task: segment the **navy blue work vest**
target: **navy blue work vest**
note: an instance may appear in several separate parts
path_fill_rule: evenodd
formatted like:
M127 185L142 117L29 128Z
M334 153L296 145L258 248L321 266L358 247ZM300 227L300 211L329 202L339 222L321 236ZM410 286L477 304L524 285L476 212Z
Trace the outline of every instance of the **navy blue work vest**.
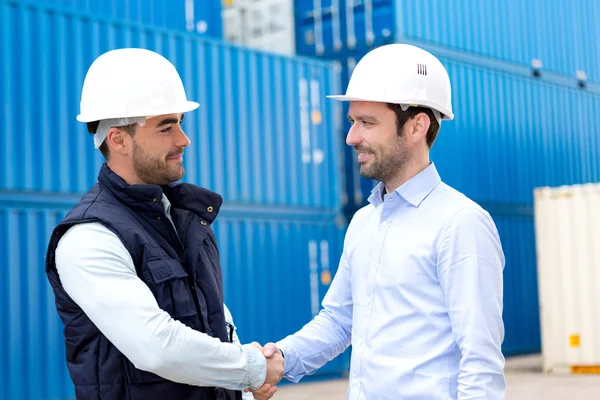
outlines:
M54 291L57 310L64 324L67 364L76 392L77 400L163 400L167 399L188 400L241 400L241 392L216 388L200 387L172 382L151 373L137 369L97 328L63 289L55 266L55 250L60 239L70 227L80 223L99 222L117 235L131 255L139 278L150 288L160 307L176 319L193 329L228 342L230 338L224 315L221 266L215 237L210 225L214 220L223 201L218 194L194 185L178 183L163 186L129 185L104 164L99 174L98 181L54 230L49 243L46 261L46 273ZM177 232L166 216L161 198L163 191L171 203L171 216Z

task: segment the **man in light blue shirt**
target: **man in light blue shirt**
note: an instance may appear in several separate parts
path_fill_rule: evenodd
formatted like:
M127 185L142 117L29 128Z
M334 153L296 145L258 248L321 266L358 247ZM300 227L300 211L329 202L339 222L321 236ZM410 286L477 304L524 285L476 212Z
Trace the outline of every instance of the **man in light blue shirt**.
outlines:
M361 175L382 181L372 192L368 204L354 215L347 232L338 271L323 302L323 310L297 333L264 348L266 357L281 349L285 359L285 377L295 383L341 353L352 343L352 356L347 399L398 400L505 399L504 361L501 348L504 335L502 305L504 256L496 227L488 213L465 196L442 182L434 165L429 159L429 151L437 135L441 121L453 119L449 76L442 65L432 54L413 46L394 44L374 49L360 61L353 73L345 96L330 96L350 103L348 118L352 124L346 142L357 151ZM259 390L254 392L255 398L262 398Z

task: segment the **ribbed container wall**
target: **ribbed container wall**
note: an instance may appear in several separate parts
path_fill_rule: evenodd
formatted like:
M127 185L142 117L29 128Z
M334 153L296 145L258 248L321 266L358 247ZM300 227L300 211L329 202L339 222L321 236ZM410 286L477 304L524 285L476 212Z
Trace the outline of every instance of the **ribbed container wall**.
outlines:
M30 4L50 8L48 9L70 12L97 17L107 20L124 21L150 27L171 29L182 32L193 32L200 35L215 38L222 38L221 2L216 0L70 0L14 0L13 2L23 5Z
M340 169L338 157L339 142L329 133L338 130L337 105L324 101L326 93L339 90L339 77L332 65L316 61L269 55L170 31L164 31L58 11L43 7L21 5L13 1L3 0L0 4L2 54L0 98L5 105L2 116L6 128L0 137L2 164L0 172L0 188L16 191L31 191L83 193L95 182L98 169L103 161L84 125L76 121L81 90L87 68L98 55L110 49L127 46L142 47L158 51L174 63L182 76L188 96L201 104L200 108L186 116L185 129L192 141L184 156L187 171L186 180L220 192L228 202L335 209L339 205L340 189L336 183ZM22 136L7 134L19 130Z
M454 60L448 57L439 57L447 69L453 83L453 101L455 120L442 126L442 131L432 150L432 158L439 166L445 180L469 196L480 201L516 205L533 206L533 188L541 186L553 186L596 181L600 179L600 141L596 133L597 121L595 117L600 111L600 94L489 68Z
M440 46L477 57L529 68L533 60L541 61L543 73L548 72L576 80L577 71L583 71L591 82L600 82L600 45L597 39L600 35L600 26L597 21L600 10L600 4L593 0L576 0L568 2L556 0L535 0L524 2L516 0L492 0L481 2L474 0L296 0L296 47L298 54L332 58L346 57L350 52L363 51L390 42L416 42Z
M501 240L506 260L506 265L503 276L504 282L504 304L503 317L505 324L505 336L502 348L504 354L508 356L513 355L540 352L540 326L538 300L538 287L536 267L534 224L532 215L520 215L509 209L505 211L490 212L497 227ZM482 204L484 208L489 208Z
M556 0L535 0L524 2L517 0L492 0L482 3L475 0L446 1L442 0L396 0L395 5L395 15L396 37L423 41L503 61L529 66L533 58L542 61L543 70L573 77L578 70L585 71L591 81L600 82L600 69L598 62L600 55L600 45L597 39L600 35L600 27L597 22L600 11L600 4L593 0L576 0L567 2Z
M294 333L307 323L319 312L321 302L337 269L342 249L345 230L326 220L316 221L320 217L316 214L311 218L300 219L289 216L254 217L252 210L248 210L246 218L238 218L226 210L214 226L218 242L223 250L221 256L226 303L231 310L239 330L240 340L245 343L256 341L263 343L279 340ZM335 375L339 377L349 366L349 351L319 369L317 375Z
M66 210L53 208L17 208L0 203L0 265L4 266L0 270L0 308L3 318L0 328L0 399L64 399L74 395L71 381L66 368L64 342L62 326L54 305L54 295L44 272L44 261L47 245L52 229L64 216Z
M325 219L318 212L302 216L273 214L266 218L263 211L247 207L240 218L240 210L229 210L225 207L221 212L214 227L220 248L223 271L225 301L232 312L242 343L275 341L297 331L317 313L322 299L336 270L342 248L344 229ZM66 367L62 325L55 308L54 295L44 272L45 252L52 230L76 201L76 196L64 196L52 195L30 200L29 204L16 205L0 195L0 265L6 266L0 272L0 311L4 317L0 327L0 354L6 355L0 359L0 399L65 399L75 394ZM318 375L339 375L348 369L348 352L338 357L319 370Z
M224 197L224 204L215 225L223 266L226 301L232 310L242 341L274 341L301 328L319 309L321 300L337 268L344 230L339 217L343 190L340 181L341 162L339 137L330 134L341 129L339 105L324 100L327 93L339 91L339 71L333 64L302 58L269 55L178 31L114 19L88 11L80 12L31 1L0 0L0 105L4 128L0 133L0 261L0 311L4 317L0 326L0 399L66 399L74 394L66 368L62 328L44 270L44 258L51 230L93 183L103 159L83 125L76 120L82 84L87 68L98 55L112 48L138 46L158 51L174 63L182 77L188 97L201 103L199 110L186 114L184 128L192 143L185 153L186 181L217 191ZM347 352L323 368L318 374L341 374L349 368ZM271 294L264 285L271 278L276 290Z

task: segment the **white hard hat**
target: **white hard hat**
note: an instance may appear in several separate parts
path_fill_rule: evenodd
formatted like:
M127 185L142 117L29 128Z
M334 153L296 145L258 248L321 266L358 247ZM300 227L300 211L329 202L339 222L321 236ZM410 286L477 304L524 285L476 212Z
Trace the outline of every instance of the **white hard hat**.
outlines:
M400 104L405 111L410 106L419 106L433 109L438 119L452 120L454 116L452 112L450 79L446 70L439 60L427 51L408 44L390 44L376 48L365 55L357 64L351 76L345 95L335 95L326 97L343 101L368 101Z
M90 122L110 119L144 117L188 112L198 108L199 104L192 101L188 101L182 81L174 66L163 56L150 50L135 48L125 48L106 52L96 59L89 68L84 81L80 105L80 113L76 119L81 122Z

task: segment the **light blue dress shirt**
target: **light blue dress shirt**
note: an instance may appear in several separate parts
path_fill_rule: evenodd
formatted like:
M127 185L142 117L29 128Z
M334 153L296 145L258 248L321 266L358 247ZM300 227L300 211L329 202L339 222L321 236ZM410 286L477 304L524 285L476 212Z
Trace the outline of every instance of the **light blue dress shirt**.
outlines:
M298 332L276 343L285 353L287 379L296 382L317 369L352 345L352 356L347 399L396 400L505 399L504 358L501 352L504 330L502 318L504 257L497 229L489 214L465 196L442 182L434 165L430 163L428 167L392 193L386 195L382 183L374 189L367 205L356 213L348 228L338 271L323 301L323 310Z

